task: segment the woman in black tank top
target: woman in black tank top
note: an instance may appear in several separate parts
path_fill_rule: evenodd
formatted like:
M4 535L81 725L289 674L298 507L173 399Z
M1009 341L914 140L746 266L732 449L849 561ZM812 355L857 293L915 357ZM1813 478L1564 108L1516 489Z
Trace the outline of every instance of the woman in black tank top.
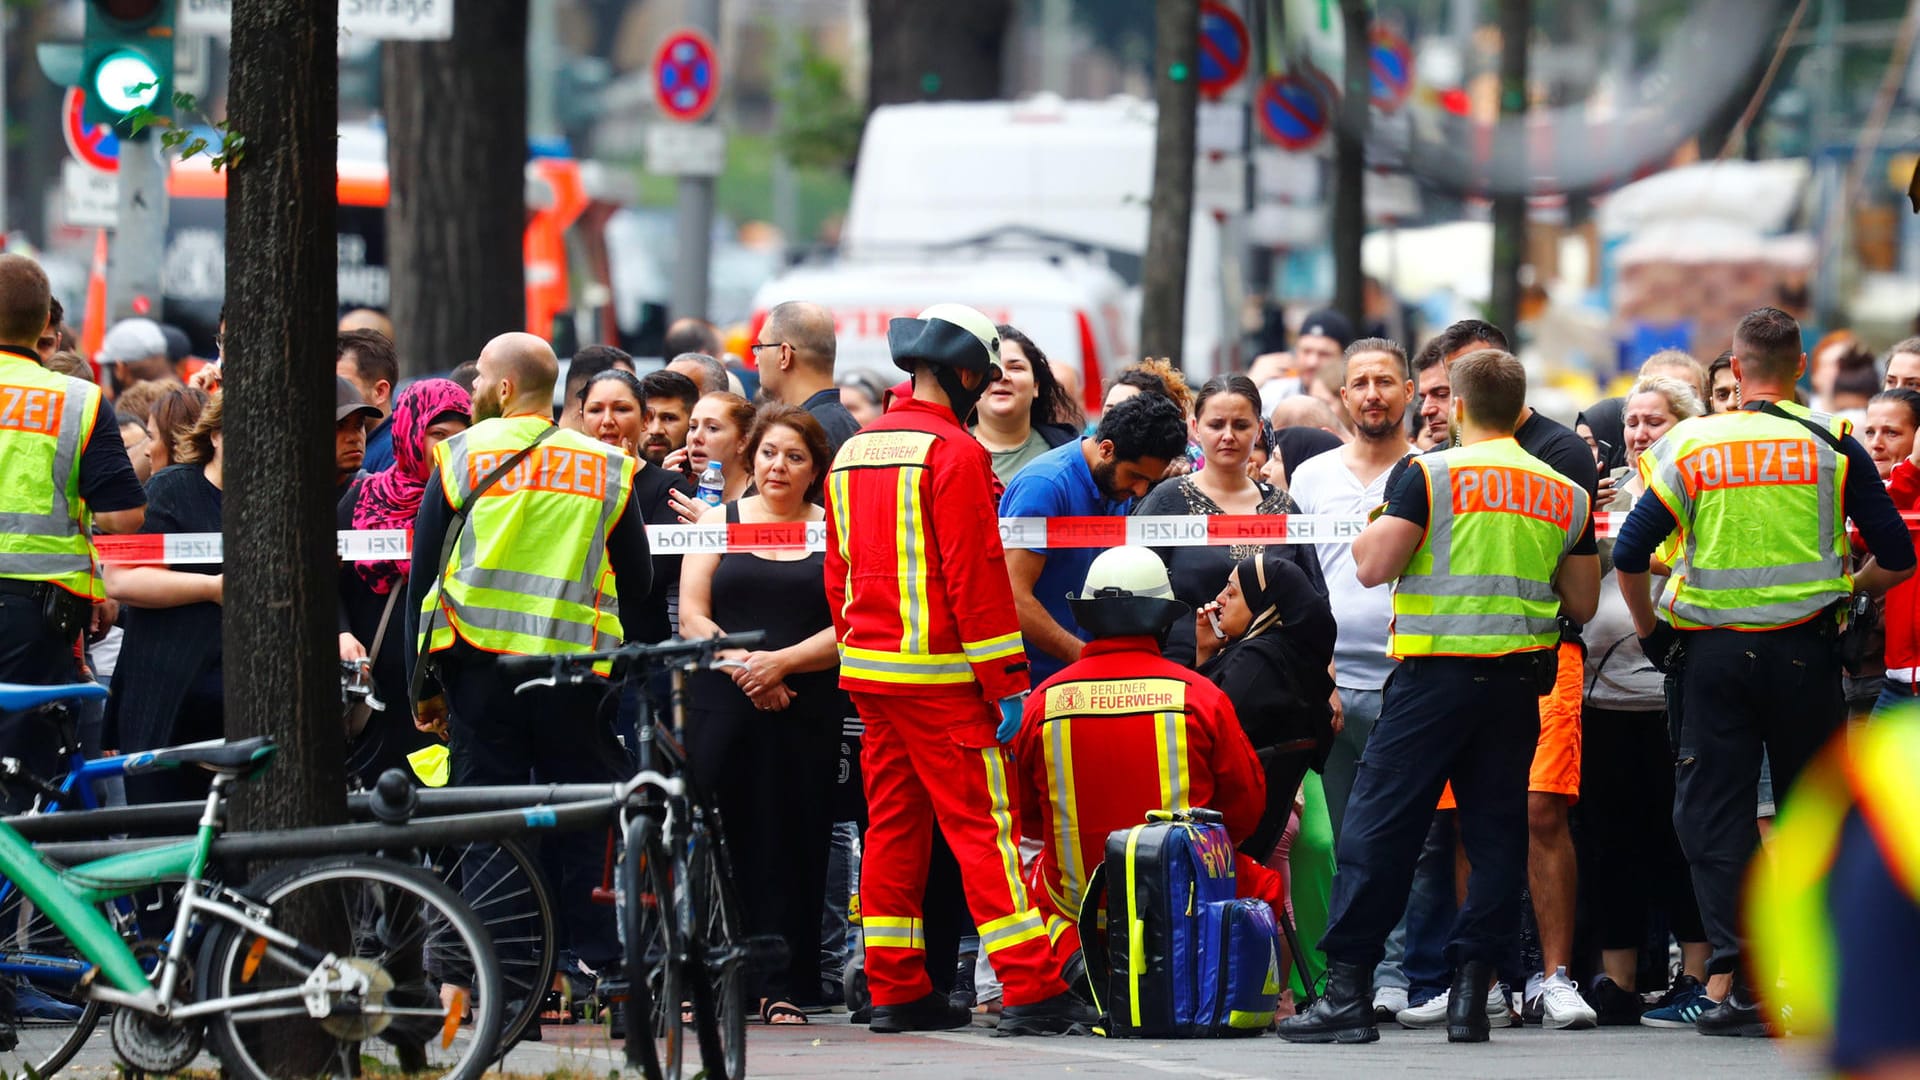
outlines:
M851 709L838 686L837 651L824 582L824 554L799 546L717 555L688 555L683 563L680 598L681 634L690 638L758 629L767 635L758 651L734 657L749 665L745 671L700 673L692 679L686 736L691 776L719 803L749 934L779 934L789 946L787 967L766 974L758 991L763 1018L770 1023L806 1023L795 1003L820 995L819 943L840 729ZM702 524L789 525L798 543L810 523L825 520L818 498L829 465L825 435L817 421L801 409L776 405L760 411L746 445L757 493L706 512Z

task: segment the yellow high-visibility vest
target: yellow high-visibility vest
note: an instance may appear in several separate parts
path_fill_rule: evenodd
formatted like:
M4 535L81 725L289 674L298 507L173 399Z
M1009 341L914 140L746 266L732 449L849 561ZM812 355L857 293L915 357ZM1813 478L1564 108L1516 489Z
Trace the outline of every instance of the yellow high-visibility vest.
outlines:
M0 354L0 578L51 583L95 603L105 600L104 586L91 538L91 514L79 491L81 459L96 422L103 395L92 383L51 372L16 354Z

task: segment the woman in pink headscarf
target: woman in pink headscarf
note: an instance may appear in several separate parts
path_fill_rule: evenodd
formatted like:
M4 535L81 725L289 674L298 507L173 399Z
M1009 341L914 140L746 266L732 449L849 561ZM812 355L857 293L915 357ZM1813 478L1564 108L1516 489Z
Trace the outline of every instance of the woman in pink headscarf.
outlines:
M403 611L409 562L405 557L387 560L343 563L340 569L340 657L343 662L370 658L375 697L389 706L362 718L348 717L348 771L368 787L386 767L406 768L405 755L433 740L415 729L409 714L404 641L408 613ZM354 479L338 505L337 524L341 530L411 530L426 484L431 481L432 447L469 427L471 402L468 392L450 380L435 378L410 383L397 397L392 424L395 464L386 470Z

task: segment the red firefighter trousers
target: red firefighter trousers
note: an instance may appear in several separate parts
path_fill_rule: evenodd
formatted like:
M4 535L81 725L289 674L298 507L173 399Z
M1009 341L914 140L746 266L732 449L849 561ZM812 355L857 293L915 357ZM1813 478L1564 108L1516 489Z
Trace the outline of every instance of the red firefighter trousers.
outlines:
M1018 851L1018 813L1008 757L994 738L995 716L977 699L945 695L912 697L855 693L851 695L864 724L861 762L870 820L863 844L861 904L868 982L875 1005L905 1005L932 992L925 965L920 913L935 819L955 855L982 946L1002 984L1006 1006L1036 1003L1066 991L1060 974L1066 955L1058 953L1024 883Z

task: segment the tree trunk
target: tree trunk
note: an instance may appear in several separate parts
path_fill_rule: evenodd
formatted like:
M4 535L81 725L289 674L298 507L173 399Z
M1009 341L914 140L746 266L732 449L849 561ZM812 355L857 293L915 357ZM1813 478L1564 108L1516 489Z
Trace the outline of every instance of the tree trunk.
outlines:
M336 655L337 563L334 537L333 342L336 313L335 173L337 112L336 5L292 0L235 0L232 11L231 129L245 137L244 156L229 169L226 244L229 320L223 400L224 668L225 722L228 736L270 735L281 748L269 781L240 785L232 801L231 823L238 829L270 829L344 822L345 782ZM323 1047L294 1044L284 1047L290 1065L320 1064Z
M525 325L524 254L528 0L489 0L461 5L450 42L387 42L383 64L391 187L388 214L391 307L403 376L440 372L475 358L489 338Z
M870 47L868 110L882 104L944 100L986 100L1002 97L1004 48L1014 8L1012 0L952 0L930 3L925 0L867 0Z
M1344 39L1344 73L1335 134L1334 185L1331 230L1335 268L1335 305L1356 329L1365 324L1361 254L1365 228L1364 186L1366 173L1365 148L1371 121L1370 14L1367 0L1342 0L1340 7Z
M1496 195L1492 202L1494 245L1490 308L1491 321L1505 331L1518 348L1520 269L1526 254L1527 202L1524 194ZM1527 108L1527 83L1528 41L1532 27L1532 0L1500 0L1499 23L1502 40L1500 63L1500 106L1497 138L1515 143L1526 138L1523 121ZM1526 161L1524 151L1495 148L1494 161Z
M1198 0L1161 0L1156 4L1154 73L1157 114L1153 183L1150 205L1149 231L1143 271L1140 346L1144 356L1170 356L1177 366L1199 358L1184 357L1184 310L1187 287L1195 160L1199 7Z

